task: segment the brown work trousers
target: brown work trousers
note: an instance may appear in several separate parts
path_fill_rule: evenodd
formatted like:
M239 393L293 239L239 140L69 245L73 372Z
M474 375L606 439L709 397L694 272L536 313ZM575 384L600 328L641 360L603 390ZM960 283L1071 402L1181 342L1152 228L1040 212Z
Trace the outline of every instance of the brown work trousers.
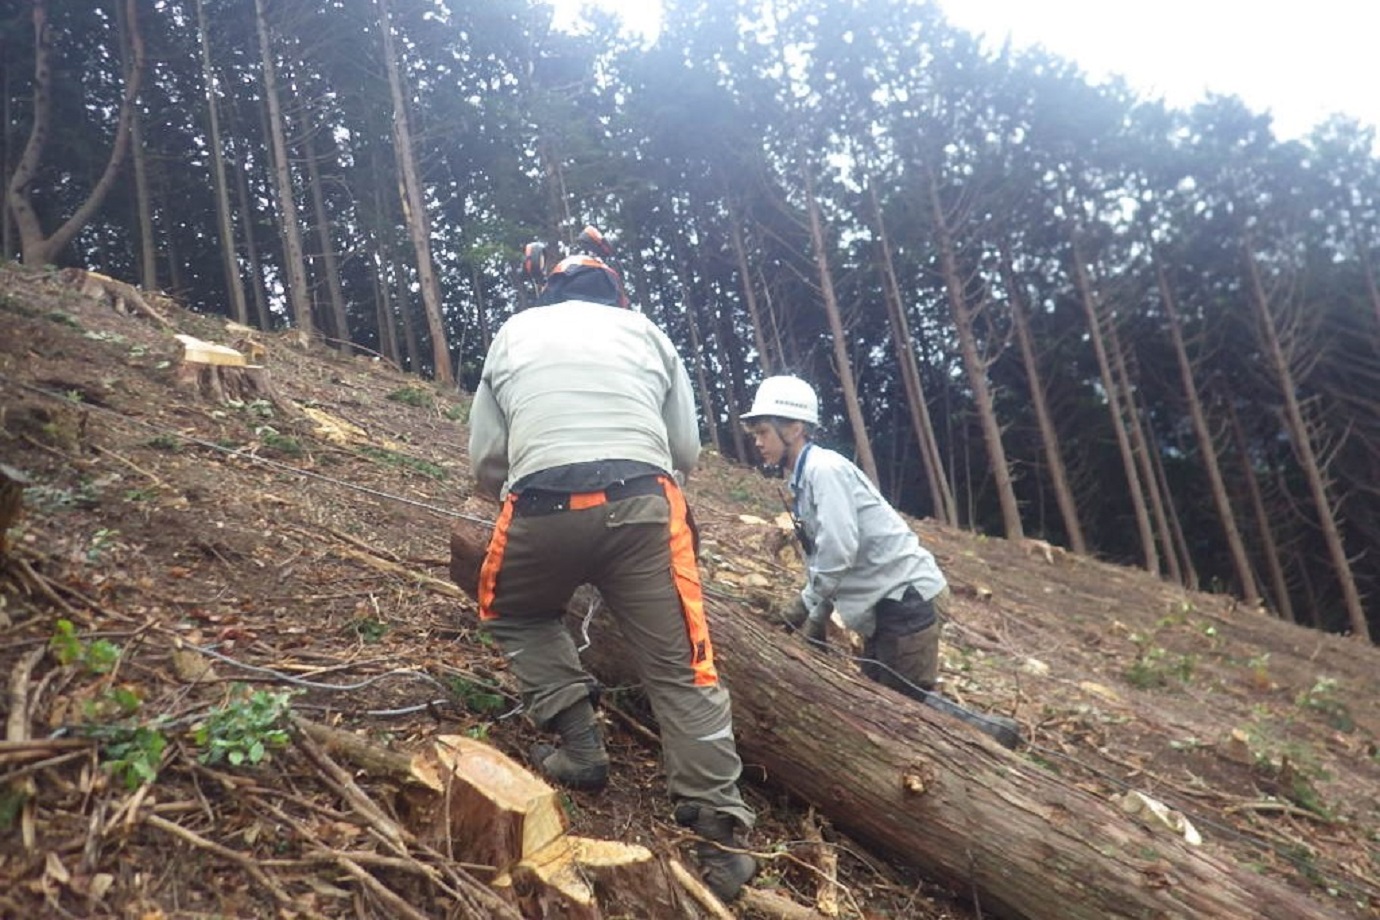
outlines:
M688 510L682 491L669 476L628 481L639 487L555 496L550 493L509 494L494 528L480 576L480 618L501 647L520 685L529 718L540 728L547 728L558 713L588 696L593 681L582 666L572 634L563 621L565 607L578 587L587 583L597 589L618 624L660 727L665 776L672 801L706 805L751 827L756 817L742 799L737 784L742 768L733 737L729 694L718 679L706 620Z
M931 600L922 600L913 588L899 601L883 601L876 607L877 625L874 634L865 641L861 668L866 677L921 701L937 685L940 631L951 602L951 591L947 586ZM887 621L889 613L895 620L924 623L921 628L909 631L904 628L897 630Z

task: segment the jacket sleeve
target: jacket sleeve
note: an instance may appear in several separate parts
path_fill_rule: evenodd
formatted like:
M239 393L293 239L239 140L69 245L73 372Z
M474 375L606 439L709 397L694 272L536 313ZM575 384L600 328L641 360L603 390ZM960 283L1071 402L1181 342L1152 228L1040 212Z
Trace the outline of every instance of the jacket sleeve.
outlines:
M506 418L494 395L490 380L490 365L495 352L491 350L471 405L470 418L469 454L472 475L482 496L499 498L509 470L508 451L508 428Z
M662 407L662 413L668 436L668 443L674 472L678 472L686 476L696 468L700 449L700 433L692 386L686 367L669 340L665 339L664 346L666 350L670 387Z
M860 544L860 533L857 515L846 478L835 470L825 469L813 478L811 484L817 525L814 539L815 551L808 561L808 578L802 594L811 621L826 620L831 613L840 582L855 563Z

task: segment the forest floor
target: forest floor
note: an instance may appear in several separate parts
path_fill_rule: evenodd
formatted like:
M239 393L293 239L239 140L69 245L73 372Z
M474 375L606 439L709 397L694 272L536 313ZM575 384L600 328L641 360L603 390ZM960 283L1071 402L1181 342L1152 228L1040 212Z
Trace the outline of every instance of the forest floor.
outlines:
M515 711L515 685L468 603L447 582L448 532L458 514L487 520L494 509L472 496L465 448L468 399L366 358L303 350L284 337L263 336L274 401L214 403L176 380L183 348L166 327L60 283L55 276L0 267L0 463L24 479L23 507L0 557L0 673L7 674L7 742L0 742L0 917L389 916L369 888L317 859L323 847L360 854L378 847L296 743L280 744L266 716L290 693L292 711L408 752L440 734L470 734L519 759L538 735ZM1280 622L1219 595L1185 592L1144 572L924 522L913 522L955 586L956 606L944 637L942 680L950 697L1019 718L1031 743L1021 756L1100 796L1139 790L1184 813L1215 852L1292 884L1339 917L1380 917L1380 649ZM797 561L759 550L782 509L776 484L709 451L688 490L702 530L705 589L751 601L788 595L801 580ZM689 844L670 818L656 748L647 731L615 707L607 725L614 770L607 791L566 797L572 829L675 853ZM846 917L980 918L968 891L948 890L825 829L838 851ZM806 805L773 788L747 763L745 791L761 818L749 841L764 863L756 883L812 905ZM368 869L426 916L448 915L417 876L382 859ZM234 339L223 320L169 309L176 330L218 343ZM364 792L385 803L393 790L359 777ZM168 746L129 729L158 721ZM237 724L207 727L213 711ZM221 762L205 762L217 738Z

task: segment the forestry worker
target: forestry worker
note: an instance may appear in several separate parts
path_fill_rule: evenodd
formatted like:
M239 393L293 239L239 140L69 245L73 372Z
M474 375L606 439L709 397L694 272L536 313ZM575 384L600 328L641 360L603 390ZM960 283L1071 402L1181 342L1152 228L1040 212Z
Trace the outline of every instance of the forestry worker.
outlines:
M718 846L740 847L740 836L756 819L737 788L742 766L733 737L729 694L717 676L695 556L693 522L674 473L687 474L697 465L700 434L688 374L670 339L645 316L630 309L618 274L599 258L576 255L552 268L535 306L513 316L498 332L487 354L471 410L469 451L478 489L503 501L480 575L480 618L500 645L519 683L528 715L537 727L559 733L561 746L534 745L531 762L545 776L567 787L597 791L606 785L609 762L594 709L595 683L582 667L572 635L563 622L564 607L582 583L595 586L617 619L659 724L665 773L677 820L700 836L695 849L706 881L720 898L731 901L757 870L754 858Z
M792 376L772 376L761 381L750 410L741 416L766 466L789 475L793 519L805 555L807 575L803 589L774 612L774 616L820 647L826 645L828 620L836 610L845 626L861 635L865 642L860 664L865 677L970 722L1012 747L1019 739L1019 728L1013 720L965 711L935 693L941 625L952 594L934 555L922 546L914 532L882 496L868 477L849 459L814 442L813 437L820 420L818 395L806 381Z

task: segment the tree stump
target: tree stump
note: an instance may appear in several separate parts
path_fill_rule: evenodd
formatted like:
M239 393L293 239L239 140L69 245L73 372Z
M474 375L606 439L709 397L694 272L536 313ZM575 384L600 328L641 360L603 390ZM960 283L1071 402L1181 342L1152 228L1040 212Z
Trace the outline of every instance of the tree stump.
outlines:
M179 385L198 393L201 397L217 403L267 401L278 412L286 417L293 417L299 414L297 407L289 401L282 398L274 391L268 369L262 366L249 364L245 354L228 346L207 342L185 334L175 336L184 346L183 360L177 371L177 381Z

